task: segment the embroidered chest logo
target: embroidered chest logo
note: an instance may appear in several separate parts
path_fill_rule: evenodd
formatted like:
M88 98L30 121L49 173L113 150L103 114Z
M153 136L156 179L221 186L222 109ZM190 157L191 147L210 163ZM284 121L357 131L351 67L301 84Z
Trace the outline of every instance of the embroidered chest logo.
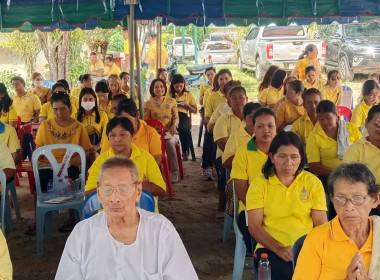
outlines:
M62 133L63 132L56 131L55 127L49 122L48 125L48 129L51 134L55 139L60 140L65 140L70 138L77 133L77 128L78 130L79 125L77 125L71 129Z
M300 194L300 199L302 202L306 202L309 201L310 197L310 195L308 191L305 187L304 185L303 187Z

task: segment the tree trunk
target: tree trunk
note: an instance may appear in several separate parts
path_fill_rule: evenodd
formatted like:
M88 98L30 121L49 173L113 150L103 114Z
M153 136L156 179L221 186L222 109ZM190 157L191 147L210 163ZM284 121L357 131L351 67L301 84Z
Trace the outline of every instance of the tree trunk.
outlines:
M70 59L69 39L69 35L68 31L61 31L60 34L58 48L57 52L58 56L58 79L68 79L68 70Z

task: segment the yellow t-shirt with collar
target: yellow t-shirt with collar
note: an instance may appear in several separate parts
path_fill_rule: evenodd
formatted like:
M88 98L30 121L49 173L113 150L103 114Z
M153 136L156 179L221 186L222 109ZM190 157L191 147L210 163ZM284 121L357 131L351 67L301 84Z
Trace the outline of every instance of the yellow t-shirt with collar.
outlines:
M303 116L299 118L293 123L291 127L291 131L295 133L300 137L302 142L303 142L304 146L306 146L307 140L311 132L314 128L316 126L320 124L317 121L315 125L314 125L310 119L307 113L305 113L304 116Z
M100 60L98 59L96 63L94 65L91 61L90 64L90 71L98 70L100 69L104 69L104 63Z
M311 210L327 211L325 193L321 181L314 175L306 171L302 171L296 177L291 185L287 187L283 185L275 174L267 179L262 175L254 179L249 186L246 199L246 208L248 212L251 210L263 208L263 216L262 227L269 235L285 247L292 246L298 238L308 233L313 227L313 221L311 215ZM262 244L258 243L256 249L265 247Z
M307 66L312 65L314 66L317 72L317 74L318 76L320 72L321 74L321 67L318 58L313 59L309 59L305 57L305 58L298 60L295 66L294 70L298 71L299 75L299 80L303 82L305 79L305 70Z
M24 96L20 97L16 94L13 98L13 104L17 112L20 117L22 122L25 123L29 122L33 119L35 112L35 110L40 110L41 108L41 103L39 98L35 95L30 93L26 93Z
M99 112L100 118L100 122L98 123L97 124L95 120L96 118L95 112L92 112L92 114L88 116L83 115L81 123L85 128L89 136L95 133L97 133L100 137L103 135L103 131L106 130L106 127L108 123L108 118L105 112Z
M279 90L273 87L269 87L260 92L262 93L261 94L259 93L258 97L259 101L268 105L276 104L280 99L284 97L284 94L283 87Z
M284 124L288 125L293 123L305 113L305 109L304 109L303 105L297 106L293 103L291 101L287 101L280 104L276 113L277 116L276 123L277 128Z
M322 127L318 124L309 135L306 146L306 152L309 163L320 162L324 166L333 170L340 164L342 160L337 156L338 149L338 145L337 141L327 136L324 131ZM356 126L350 123L345 123L346 125L349 137L349 142L352 144L359 140L362 136L360 132Z
M77 87L73 89L70 94L70 98L72 96L79 98L80 94L80 93L82 89L81 87Z
M112 104L110 100L105 108L104 109L100 103L98 106L99 112L103 112L107 115L109 120L113 118L115 115L112 108Z
M343 95L343 90L342 86L339 85L335 90L336 91L332 91L329 85L327 85L320 89L320 91L322 96L322 100L329 100L333 102L334 104L339 105L342 97Z
M211 89L209 85L208 86L208 82L207 84L203 84L200 86L199 95L200 99L203 95L204 97L205 92ZM204 102L203 104L205 104Z
M326 85L326 81L322 80L324 79L319 79L317 78L315 82L313 83L315 84L311 84L305 79L303 83L305 88L307 89L311 88L315 88L319 90L325 86Z
M366 118L367 120L368 113L371 108L371 107L366 104L364 100L355 106L355 107L352 113L351 120L350 122L357 126L360 129L364 126L365 122Z
M159 186L166 191L166 185L163 179L159 168L154 158L146 151L137 147L135 144L131 143L131 148L132 150L130 158L135 164L139 172L139 181L144 182L142 181L146 180ZM95 161L90 168L88 172L89 173L85 188L86 192L97 188L97 180L101 165L108 159L115 156L114 152L111 147L107 152L100 155ZM155 197L156 207L156 212L158 213L157 197Z
M219 106L227 103L227 99L224 94L220 91L211 91L208 96L205 107L205 117L206 117L210 118L213 113L217 108Z
M124 41L123 50L123 51L125 55L129 56L130 52L129 54L129 38L128 38ZM142 48L140 42L138 42L139 52L140 55L142 51ZM137 69L136 64L136 56L134 59L134 69ZM125 58L128 59L128 57Z
M262 167L267 160L268 156L263 152L257 148L255 141L255 136L248 141L246 145L243 145L238 148L232 163L232 169L230 174L230 178L233 179L245 180L248 181L248 187L254 179L262 174ZM239 200L239 213L245 209L245 205Z
M121 73L121 72L120 68L115 64L117 63L113 63L112 66L108 67L105 68L104 72L104 76L109 76L113 74L116 74L118 77Z
M195 98L192 92L184 92L181 97L176 94L176 98L177 104L180 102L186 101L189 105L193 106L197 106ZM178 112L181 112L187 114L188 112L189 111L182 107L177 105L178 109Z
M212 114L210 118L208 123L207 124L207 128L210 132L210 130L211 125L214 125L219 118L223 115L227 113L231 108L226 102L225 104L223 104L219 105L216 109Z
M246 131L245 127L241 126L238 130L232 133L229 137L225 146L225 149L222 156L222 163L223 163L232 156L234 156L235 155L238 148L243 145L246 145L248 142L254 136L250 134Z
M18 115L16 110L13 104L9 107L9 112L5 112L3 107L0 119L0 121L6 124L9 124L9 122L17 122L18 120Z
M216 121L215 126L213 131L214 143L218 140L223 138L228 137L233 133L241 128L245 128L245 120L242 121L240 118L238 118L233 112L231 108L227 113L222 116ZM216 159L222 156L223 155L223 151L218 147L216 155Z
M39 117L44 117L47 119L54 118L54 114L52 106L50 102L46 102L48 103L43 104L40 111ZM76 119L77 115L77 110L75 106L72 106L71 111L71 117L75 119Z
M38 96L40 100L42 105L49 101L48 100L48 99L52 92L50 88L46 87L42 87L38 92L36 88L31 88L33 89L28 90L28 93L34 94L34 95Z
M21 148L17 133L14 127L10 125L0 122L0 140L4 142L7 146L8 147L10 152L13 153L20 151Z
M0 262L1 271L0 274L0 279L6 280L10 280L13 279L13 275L12 263L10 257L8 248L5 237L4 236L2 232L0 230L0 257L1 255Z

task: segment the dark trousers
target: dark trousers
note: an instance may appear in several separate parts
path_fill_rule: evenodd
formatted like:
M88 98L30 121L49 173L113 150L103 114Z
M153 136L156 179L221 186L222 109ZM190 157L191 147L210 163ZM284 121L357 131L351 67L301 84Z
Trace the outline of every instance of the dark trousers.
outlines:
M246 220L245 211L241 211L238 217L238 226L240 231L243 236L243 239L245 243L247 250L250 254L253 254L255 248L257 244L256 240L253 238L249 232L248 227L246 224Z
M206 129L204 136L203 150L202 163L202 168L212 167L213 165L213 160L215 157L216 149L216 145L213 140L213 134L208 132Z
M265 248L261 248L257 250L256 251L257 256L254 260L254 267L255 273L258 273L258 265L261 258L261 254L263 253L267 253L271 268L271 280L291 280L293 275L293 267L292 262L286 262L274 253L271 251Z
M222 167L222 157L220 157L216 159L215 166L217 172L218 180L218 191L225 191L226 183L226 169Z
M49 181L49 180L53 179L53 170L51 169L40 169L38 170L39 174L41 187L41 191L45 193L47 192L47 188ZM78 179L80 175L80 171L78 167L76 166L70 166L68 169L68 174L69 178L73 180Z
M190 141L192 141L191 130L191 120L189 116L185 113L181 112L178 113L179 117L179 121L178 130L182 151L184 153L188 153L190 148Z

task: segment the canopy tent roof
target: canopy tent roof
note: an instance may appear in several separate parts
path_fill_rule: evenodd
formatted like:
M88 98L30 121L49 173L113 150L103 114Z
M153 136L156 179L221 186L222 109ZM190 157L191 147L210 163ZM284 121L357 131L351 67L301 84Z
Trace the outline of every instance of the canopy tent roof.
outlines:
M253 23L257 25L265 25L272 23L279 25L287 25L292 23L301 24L307 24L313 22L325 24L335 21L346 23L356 20L361 21L369 21L375 19L380 19L380 2L376 0L281 0L157 0L140 0L136 8L135 18L141 20L151 20L161 16L164 24L172 22L178 25L187 25L191 23L200 26L207 26L211 24L222 26L232 24L243 26ZM16 28L22 31L31 31L38 29L45 31L51 31L57 28L64 30L71 30L78 27L84 29L92 29L96 27L111 28L117 25L126 25L126 17L129 13L129 5L122 0L0 0L0 31L5 32Z

